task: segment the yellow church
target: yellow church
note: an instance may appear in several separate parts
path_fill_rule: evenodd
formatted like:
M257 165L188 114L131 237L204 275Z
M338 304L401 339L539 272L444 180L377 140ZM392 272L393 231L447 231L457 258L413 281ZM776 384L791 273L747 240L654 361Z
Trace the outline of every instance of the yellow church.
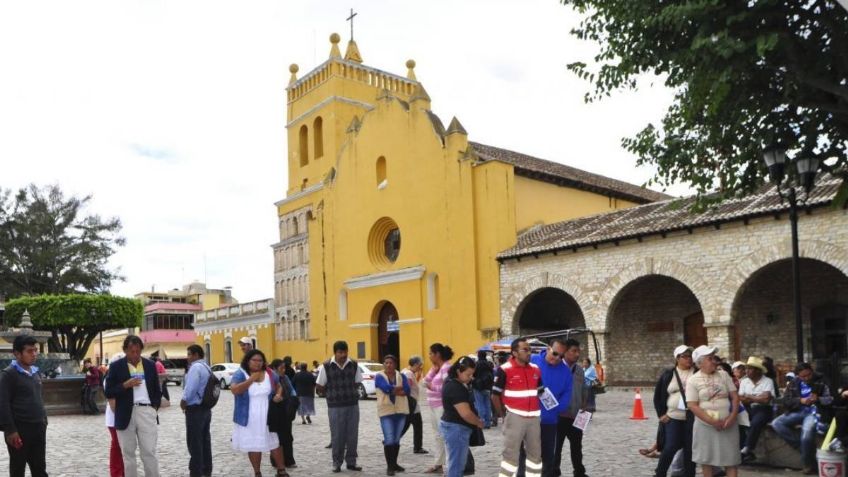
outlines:
M258 342L277 357L288 355L299 361L323 360L330 356L335 340L347 340L353 359L379 360L386 354L399 355L403 363L412 355L426 356L430 343L443 342L462 354L474 352L482 343L500 336L498 253L515 245L518 233L530 227L666 199L665 195L644 188L527 155L469 141L469 134L455 117L446 126L432 110L430 97L415 75L415 61L407 60L405 77L365 65L356 43L350 40L342 57L339 34L332 34L329 59L300 77L298 65L290 65L291 79L287 89L288 185L285 198L276 203L280 241L273 245L275 282L273 310L259 330ZM246 332L208 329L197 341L208 346L213 363L223 360L227 341L230 348Z

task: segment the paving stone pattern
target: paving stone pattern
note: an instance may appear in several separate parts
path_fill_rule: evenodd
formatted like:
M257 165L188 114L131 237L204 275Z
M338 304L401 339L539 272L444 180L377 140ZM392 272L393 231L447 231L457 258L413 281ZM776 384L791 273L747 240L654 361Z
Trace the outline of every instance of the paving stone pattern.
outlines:
M637 449L648 446L654 437L657 423L649 409L650 393L644 394L646 415L652 416L648 421L629 421L634 393L626 391L611 391L598 397L599 412L595 416L584 439L584 460L590 476L651 476L657 460L639 456ZM380 429L374 400L362 402L359 444L359 462L364 468L363 473L344 471L340 474L331 473L330 450L323 447L330 442L324 399L316 399L317 414L312 425L301 425L298 417L294 425L295 457L299 467L288 470L293 477L301 476L318 477L342 475L363 477L385 475ZM109 436L102 416L53 416L48 427L48 470L51 477L108 477ZM231 442L233 397L226 391L213 412L212 434L215 476L253 477L246 455L232 451ZM188 453L185 444L185 431L183 415L177 406L160 411L159 453L161 474L165 477L187 476ZM487 446L474 449L478 476L496 476L503 443L500 428L486 430ZM432 455L412 455L411 430L402 440L402 451L399 461L408 471L404 475L422 475L432 462ZM743 467L739 476L775 477L801 475L791 470ZM428 423L429 409L425 407L425 449L434 450L434 440ZM0 476L6 475L9 454L0 450ZM263 463L263 476L274 476L266 457ZM171 386L170 392L176 403L180 395L180 389ZM570 463L563 462L563 476L571 476Z

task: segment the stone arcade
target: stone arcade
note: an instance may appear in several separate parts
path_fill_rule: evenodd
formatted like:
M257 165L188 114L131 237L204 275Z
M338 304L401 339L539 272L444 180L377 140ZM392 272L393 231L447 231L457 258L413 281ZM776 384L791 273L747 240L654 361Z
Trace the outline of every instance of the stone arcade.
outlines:
M597 333L609 382L619 385L652 382L662 368L672 365L671 351L677 343L718 345L721 355L733 360L753 355L771 355L783 370L795 364L795 335L791 288L791 247L787 207L781 203L773 187L758 194L725 202L703 213L688 213L692 199L675 199L535 228L520 235L516 246L499 254L502 333L587 326ZM830 206L840 180L824 177L811 193L805 213L799 218L799 233L805 358L823 366L835 352L844 367L848 358L848 211Z

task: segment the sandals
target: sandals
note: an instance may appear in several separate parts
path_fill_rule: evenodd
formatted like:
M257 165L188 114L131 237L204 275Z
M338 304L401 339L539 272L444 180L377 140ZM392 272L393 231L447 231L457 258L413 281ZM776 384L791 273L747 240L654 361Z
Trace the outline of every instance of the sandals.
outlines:
M660 454L656 451L658 450L646 449L639 449L638 453L645 457L652 458L657 458Z
M426 470L425 473L430 474L441 474L443 473L443 469L441 465L434 465Z
M290 477L290 476L285 469L277 469L276 476L277 477Z

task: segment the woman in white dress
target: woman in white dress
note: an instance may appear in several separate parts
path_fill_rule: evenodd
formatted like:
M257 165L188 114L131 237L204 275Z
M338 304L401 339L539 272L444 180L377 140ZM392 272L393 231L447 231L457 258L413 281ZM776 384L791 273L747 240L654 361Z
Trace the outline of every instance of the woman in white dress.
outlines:
M261 477L260 467L262 454L270 451L278 464L276 476L281 477L289 477L284 465L277 434L269 431L267 421L270 401L278 402L282 400L282 390L278 383L276 374L268 368L265 355L260 350L249 350L244 356L240 368L232 377L231 390L235 396L232 443L235 450L247 453L256 477Z

